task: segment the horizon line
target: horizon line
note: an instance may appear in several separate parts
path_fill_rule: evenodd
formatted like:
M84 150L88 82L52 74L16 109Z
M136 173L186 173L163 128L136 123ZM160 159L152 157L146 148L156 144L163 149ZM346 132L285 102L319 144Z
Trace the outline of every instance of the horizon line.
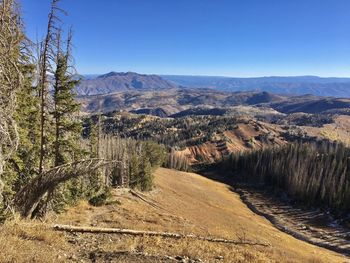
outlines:
M314 75L310 74L302 75L267 75L251 76L247 76L241 77L243 76L222 75L215 75L193 74L172 74L166 73L168 74L158 73L142 73L134 71L116 71L112 70L104 73L77 73L80 75L85 76L90 75L94 75L99 76L108 74L113 72L114 73L134 73L142 75L148 75L169 76L176 76L197 77L208 77L229 78L269 78L278 77L287 78L304 77L325 78L337 78L341 79L343 78L347 79L350 79L350 76L330 76Z

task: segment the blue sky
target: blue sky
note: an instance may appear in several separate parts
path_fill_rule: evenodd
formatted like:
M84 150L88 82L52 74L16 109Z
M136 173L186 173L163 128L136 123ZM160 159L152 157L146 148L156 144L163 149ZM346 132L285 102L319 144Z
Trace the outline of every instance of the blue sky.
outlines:
M133 71L141 73L232 76L240 77L282 75L286 76L297 75L309 75L350 77L350 0L61 0L60 6L68 12L69 16L65 18L65 26L73 25L74 31L74 53L77 68L81 74L104 73L111 71ZM27 35L32 39L43 36L50 0L19 0L22 5Z

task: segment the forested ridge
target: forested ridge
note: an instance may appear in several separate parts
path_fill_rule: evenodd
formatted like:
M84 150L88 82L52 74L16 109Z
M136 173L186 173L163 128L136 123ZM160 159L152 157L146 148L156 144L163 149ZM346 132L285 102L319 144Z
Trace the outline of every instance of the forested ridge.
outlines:
M236 183L241 183L264 186L269 186L276 190L286 192L290 198L302 204L309 206L326 208L338 213L346 213L350 211L350 149L343 144L323 141L324 142L294 143L278 147L274 147L248 152L233 154L226 160L222 162L221 167L231 178L233 177Z

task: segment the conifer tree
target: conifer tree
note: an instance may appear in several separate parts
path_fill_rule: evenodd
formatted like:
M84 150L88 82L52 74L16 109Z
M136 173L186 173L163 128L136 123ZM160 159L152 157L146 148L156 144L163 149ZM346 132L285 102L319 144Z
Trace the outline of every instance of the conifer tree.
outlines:
M70 72L71 66L69 66L72 35L71 30L68 36L66 50L62 50L61 45L61 34L58 34L57 43L56 66L54 77L54 93L53 95L54 109L52 113L55 125L54 156L55 160L54 161L55 166L59 166L69 161L76 159L81 152L77 143L81 135L82 127L81 123L77 117L79 112L80 106L75 100L75 96L74 89L79 81L73 78L73 74Z
M39 100L36 93L36 87L33 86L33 80L35 72L35 65L28 61L28 64L23 64L21 68L23 73L23 84L16 93L17 105L14 116L17 126L19 137L19 142L17 151L9 161L7 167L7 172L10 174L14 174L11 177L14 182L14 185L10 184L16 191L26 183L38 173L37 166L38 168L39 146Z
M130 179L130 185L133 187L137 185L139 180L138 175L139 177L140 169L140 162L138 157L136 153L135 152L131 154L129 169Z
M18 89L22 84L22 73L20 67L22 49L25 37L22 30L22 26L18 6L16 0L0 0L0 208L1 208L3 201L2 195L4 186L3 180L3 174L5 163L17 149L18 141L18 135L15 121L13 116L16 106L16 100L15 96Z

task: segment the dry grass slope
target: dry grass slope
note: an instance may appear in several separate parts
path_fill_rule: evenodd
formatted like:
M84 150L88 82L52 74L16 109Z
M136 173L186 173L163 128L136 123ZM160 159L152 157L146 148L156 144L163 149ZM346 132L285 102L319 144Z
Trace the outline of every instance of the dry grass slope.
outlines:
M4 263L7 262L36 262L40 263L53 262L66 262L71 250L63 234L54 231L45 224L31 221L10 221L1 226L0 227L0 262Z
M187 257L195 261L200 259L206 262L347 262L347 258L336 253L305 243L277 230L268 220L255 214L244 205L237 194L230 191L229 187L192 173L185 173L161 168L156 171L156 189L147 194L141 193L142 198L132 195L129 191L121 189L114 191L112 200L106 205L101 207L93 207L84 202L75 207L70 208L67 212L58 216L53 215L46 220L47 224L30 222L14 223L10 222L1 228L0 245L0 262L78 262L82 261L87 262L176 262L175 256ZM82 226L125 228L141 230L165 231L242 240L249 240L270 243L271 247L246 246L238 246L230 244L214 243L191 239L174 239L155 237L119 235L115 234L64 233L54 232L46 226L55 223Z

